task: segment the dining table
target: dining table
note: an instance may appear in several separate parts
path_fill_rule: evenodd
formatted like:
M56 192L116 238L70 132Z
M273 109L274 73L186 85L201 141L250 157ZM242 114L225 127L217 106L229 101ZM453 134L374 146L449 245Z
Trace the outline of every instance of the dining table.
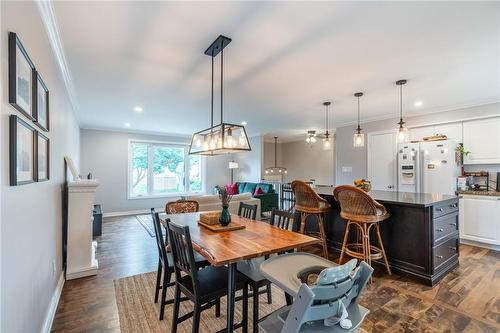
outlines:
M238 262L295 249L319 243L318 239L298 233L275 227L266 222L250 219L231 214L231 222L244 225L243 229L228 231L212 231L208 228L199 224L199 212L195 213L171 214L160 214L160 221L165 228L168 220L180 226L189 226L193 249L205 258L212 266L228 266L227 303L227 332L234 332L235 283L236 267Z

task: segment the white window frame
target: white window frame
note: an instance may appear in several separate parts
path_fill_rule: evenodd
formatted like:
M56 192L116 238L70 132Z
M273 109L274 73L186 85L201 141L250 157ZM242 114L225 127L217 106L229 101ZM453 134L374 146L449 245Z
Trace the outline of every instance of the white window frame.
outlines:
M205 192L205 160L203 156L200 156L200 167L202 186L201 191L191 191L190 188L190 173L189 175L190 165L189 144L180 142L169 142L159 141L143 140L129 139L128 142L127 181L127 200L134 200L158 198L172 198L189 195L201 194ZM184 175L185 173L184 182L185 182L184 187L185 191L165 194L155 194L152 192L153 188L153 175L150 167L153 163L153 156L152 152L155 146L162 146L176 148L183 148L184 152ZM147 176L148 194L137 196L133 196L131 186L133 182L132 179L133 175L132 170L132 151L131 147L135 143L148 145L148 171Z

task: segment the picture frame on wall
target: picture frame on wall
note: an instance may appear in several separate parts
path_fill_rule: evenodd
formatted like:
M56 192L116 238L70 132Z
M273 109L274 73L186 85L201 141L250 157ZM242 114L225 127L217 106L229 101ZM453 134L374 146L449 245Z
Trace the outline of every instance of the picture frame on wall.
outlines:
M9 54L9 103L24 115L31 120L34 120L33 111L33 104L34 100L33 95L33 84L36 79L36 74L35 67L28 54L21 42L16 33L9 32L9 46L8 50Z
M36 136L36 153L35 155L37 159L36 168L36 181L40 182L49 180L50 175L49 170L50 172L50 139L45 136L41 133L37 131Z
M9 139L10 151L10 185L13 186L21 185L35 182L36 178L35 168L36 164L35 155L36 157L36 149L35 147L36 141L35 137L36 133L35 129L19 117L15 115L10 115L9 123L10 135Z
M38 72L39 71L35 71L36 80L33 81L33 97L34 95L33 110L34 122L42 131L49 132L49 91L46 85Z

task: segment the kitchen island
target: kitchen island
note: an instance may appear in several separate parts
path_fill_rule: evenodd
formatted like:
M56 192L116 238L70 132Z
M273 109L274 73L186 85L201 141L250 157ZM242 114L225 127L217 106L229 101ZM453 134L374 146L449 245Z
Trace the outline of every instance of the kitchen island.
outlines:
M385 206L391 217L380 223L380 228L391 270L399 274L411 277L432 286L458 265L459 251L459 225L458 221L459 213L458 197L449 195L382 191L372 191L368 193L376 200ZM333 187L319 187L315 190L331 204L332 210L325 219L329 250L340 252L346 223L340 216L340 207L333 196Z

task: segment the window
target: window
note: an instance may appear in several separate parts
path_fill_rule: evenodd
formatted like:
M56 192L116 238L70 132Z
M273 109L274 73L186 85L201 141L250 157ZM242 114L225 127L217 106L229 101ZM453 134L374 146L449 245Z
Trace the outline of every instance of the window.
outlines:
M202 191L202 165L200 156L196 155L188 155L188 147L180 145L135 141L130 143L129 174L129 197L133 198L142 197L178 195L183 193L198 192Z

